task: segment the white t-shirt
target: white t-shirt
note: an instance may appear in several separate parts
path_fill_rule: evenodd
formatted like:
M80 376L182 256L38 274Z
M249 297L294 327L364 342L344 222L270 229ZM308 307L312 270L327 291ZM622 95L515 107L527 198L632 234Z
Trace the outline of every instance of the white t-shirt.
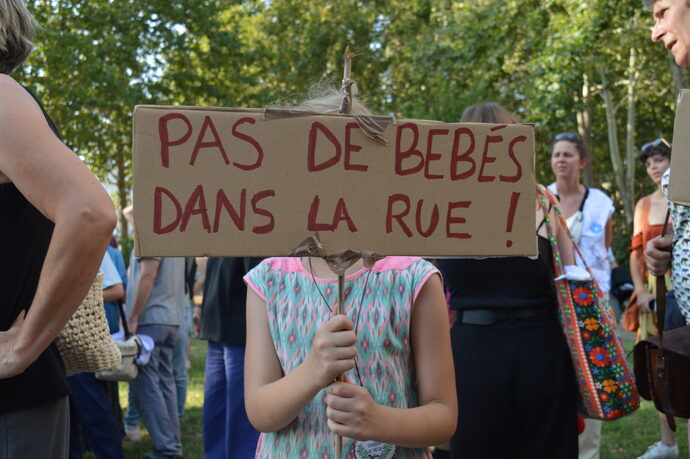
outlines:
M583 207L582 234L578 245L591 271L604 294L608 295L610 288L611 267L606 244L606 225L614 210L613 202L607 195L597 188L589 188L589 193ZM558 194L555 181L548 188L551 192ZM584 268L584 264L576 252L576 263Z

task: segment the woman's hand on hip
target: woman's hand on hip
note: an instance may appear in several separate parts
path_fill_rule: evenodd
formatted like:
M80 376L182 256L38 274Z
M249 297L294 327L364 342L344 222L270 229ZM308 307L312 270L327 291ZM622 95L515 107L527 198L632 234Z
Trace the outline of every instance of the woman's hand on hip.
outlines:
M24 372L33 361L26 352L21 352L17 347L18 340L20 331L25 319L25 313L21 312L11 327L6 331L0 332L0 379L10 378Z

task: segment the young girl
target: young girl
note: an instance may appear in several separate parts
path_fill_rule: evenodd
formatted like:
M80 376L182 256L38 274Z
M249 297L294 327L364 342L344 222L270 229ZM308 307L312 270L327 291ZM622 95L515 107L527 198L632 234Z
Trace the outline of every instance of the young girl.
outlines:
M347 458L381 457L412 458L428 457L426 446L445 442L455 430L457 406L445 300L439 273L431 264L419 258L405 257L385 257L368 270L360 260L345 273L345 299L342 316L332 314L338 299L337 278L321 258L273 258L265 260L245 277L248 286L247 305L247 340L245 370L245 402L250 422L262 432L257 450L258 458L335 458L334 441L336 434L343 436L342 457ZM342 373L346 374L345 382L333 382Z

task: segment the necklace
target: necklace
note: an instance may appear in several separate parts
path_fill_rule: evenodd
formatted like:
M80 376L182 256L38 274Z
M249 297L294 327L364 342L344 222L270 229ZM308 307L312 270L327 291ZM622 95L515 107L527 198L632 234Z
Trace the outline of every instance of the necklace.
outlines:
M366 276L361 295L354 322L354 332L357 334L359 318L362 308L363 300L372 270L372 268L369 268ZM307 257L309 264L310 272L314 287L318 292L331 315L334 312L324 294L319 287L314 274L311 257ZM363 385L361 374L358 367L357 360L357 355L354 359L355 367L355 372L360 385ZM345 313L345 304L341 305L342 313Z

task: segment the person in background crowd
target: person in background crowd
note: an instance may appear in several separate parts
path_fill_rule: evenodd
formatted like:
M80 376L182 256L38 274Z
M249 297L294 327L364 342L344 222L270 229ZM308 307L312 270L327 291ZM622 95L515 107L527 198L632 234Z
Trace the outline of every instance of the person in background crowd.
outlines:
M535 235L539 249L539 258L511 257L476 259L439 259L438 264L450 296L451 307L456 314L451 333L458 399L458 427L450 442L450 458L504 459L510 457L575 459L578 453L577 402L577 387L570 354L556 312L558 307L552 287L553 271L552 250L547 234L542 207L539 200L535 200ZM490 103L469 106L459 121L506 124L519 123L520 119L499 105ZM551 209L551 219L555 227L563 265L574 265L572 243Z
M124 453L122 443L122 432L119 419L113 411L111 404L112 383L98 380L92 372L75 374L67 378L70 390L70 436L69 453L70 459L82 459L83 453L82 431L85 436L89 447L94 453L98 459L124 459ZM125 294L122 281L108 252L105 252L100 268L104 275L102 284L104 303L123 301Z
M117 238L113 235L107 248L107 252L109 255L122 281L123 288L126 293L127 287L127 274L123 256L118 247L117 242ZM118 332L120 328L120 319L119 308L116 302L106 302L104 305L106 312L106 316L111 334ZM124 303L124 297L120 300Z
M118 243L117 238L113 235L107 248L107 251L122 281L123 288L126 295L127 287L127 272L123 256L118 247ZM105 383L108 385L108 392L112 409L118 421L122 435L125 435L123 420L123 413L119 397L119 383L110 381ZM109 325L110 334L116 334L120 329L120 316L118 302L105 302L106 317ZM120 301L124 304L124 296Z
M630 250L630 269L635 289L635 301L639 317L638 340L658 334L655 315L653 310L655 301L655 279L647 270L643 249L649 240L662 234L663 227L668 208L667 201L661 188L661 178L670 165L671 147L664 139L658 139L643 146L639 158L651 180L658 186L655 192L639 200L635 209L633 235ZM666 416L659 412L661 440L651 445L638 459L652 459L660 457L678 457L679 453L674 432L670 429ZM684 325L685 321L679 310L671 287L668 285L664 325L664 330L670 330ZM631 313L635 312L635 307L631 305ZM667 284L670 284L669 279L667 272Z
M20 0L0 0L0 222L0 345L0 458L27 458L60 459L67 457L69 440L69 418L68 389L64 367L53 340L84 298L95 277L109 238L116 224L113 206L108 194L89 170L61 140L57 129L35 97L10 76L24 61L31 51L34 34L33 19Z
M192 315L191 306L184 305L183 320L180 326L178 336L173 351L173 372L177 394L177 404L178 416L181 420L184 414L186 401L188 378L189 354L191 346L190 340L192 332ZM131 389L128 395L128 408L124 423L125 437L131 441L137 441L141 439L141 431L139 425L141 416ZM189 289L193 288L196 269L196 263L193 257L185 257L185 276L183 280L185 287L185 298L189 297L193 304L193 293L189 293ZM132 253L132 264L136 261Z
M203 299L200 313L201 321L200 338L208 341L205 376L202 426L206 459L220 459L236 457L252 457L256 449L259 433L248 421L244 403L244 360L246 336L246 287L242 278L262 260L258 258L211 258L207 260Z
M125 439L129 441L139 441L142 436L141 430L139 426L141 418L133 393L131 381L129 384L127 409L124 420ZM131 228L135 228L133 217L133 206L130 205L123 209L122 214L129 224ZM130 254L129 265L129 271L128 280L131 279L132 266L136 263L135 253L133 249ZM127 289L126 302L127 308L132 298Z
M194 257L185 257L185 268L183 281L185 292L185 301L183 312L183 319L173 353L173 371L176 383L178 415L180 419L183 418L186 401L188 378L188 359L190 347L190 340L192 333L192 313L194 292L193 291L196 278L197 265Z
M148 364L141 367L138 377L130 383L130 388L143 421L149 432L153 445L153 452L145 457L149 459L174 458L182 456L182 447L180 435L177 393L173 370L173 352L180 326L183 320L183 308L186 301L184 290L184 258L148 258L136 258L130 269L130 286L127 296L127 308L128 326L131 333L149 335L154 341L155 345Z
M615 209L612 200L600 190L595 188L588 188L581 183L581 173L586 166L588 159L587 152L578 134L574 133L563 133L557 135L552 146L551 167L556 180L547 188L559 198L560 206L574 240L578 245L586 262L605 296L608 297L610 289L612 254L611 250L612 236L612 215ZM598 459L600 450L602 421L593 419L585 419L585 429L578 438L579 459ZM583 260L575 253L577 264L584 267Z

